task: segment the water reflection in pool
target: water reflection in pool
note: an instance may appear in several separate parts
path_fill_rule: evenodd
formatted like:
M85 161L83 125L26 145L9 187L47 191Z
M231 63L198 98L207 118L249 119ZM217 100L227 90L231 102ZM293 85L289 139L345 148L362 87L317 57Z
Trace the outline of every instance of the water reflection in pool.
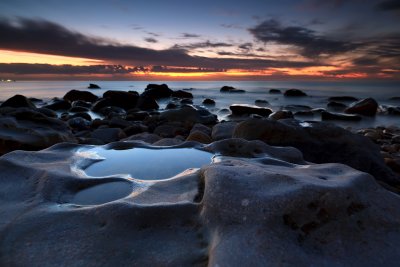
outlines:
M128 174L134 178L144 180L157 180L170 178L183 171L190 168L198 168L204 165L212 162L213 154L193 148L176 148L160 149L138 148L134 148L122 150L106 149L100 147L89 150L104 159L91 165L84 170L87 175L96 177L113 175L118 174Z

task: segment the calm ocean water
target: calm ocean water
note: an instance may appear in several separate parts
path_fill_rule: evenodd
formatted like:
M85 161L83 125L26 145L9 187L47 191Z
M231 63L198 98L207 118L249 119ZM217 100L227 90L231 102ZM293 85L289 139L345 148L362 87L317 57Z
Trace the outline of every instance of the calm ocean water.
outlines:
M149 82L145 81L97 81L93 83L97 83L102 89L98 90L90 90L95 94L101 96L106 90L120 90L125 91L132 90L142 93L148 83L166 83L173 90L194 88L190 91L194 96L194 104L200 104L204 98L211 98L215 100L217 104L211 111L217 114L220 109L229 107L232 103L253 104L255 100L260 99L267 100L270 104L267 106L277 111L286 105L306 105L315 108L326 108L327 98L331 96L338 96L345 95L354 96L359 98L372 97L376 99L380 105L387 106L400 106L400 101L394 101L389 99L392 97L400 97L400 82L286 82L264 81L191 81L172 82L154 81ZM16 94L22 94L26 96L39 98L47 101L54 97L61 97L71 89L86 90L90 81L19 81L8 83L0 83L0 102ZM396 125L400 126L400 117L384 115L379 115L374 118L368 118L356 123L339 123L343 126L350 126L356 128L381 125ZM298 98L286 98L281 95L270 95L268 90L273 88L279 89L283 90L293 88L301 89L309 95L308 97ZM237 88L246 90L245 94L223 94L218 91L223 85L229 85ZM301 119L314 120L320 120L319 116L303 118ZM223 118L221 114L218 115Z

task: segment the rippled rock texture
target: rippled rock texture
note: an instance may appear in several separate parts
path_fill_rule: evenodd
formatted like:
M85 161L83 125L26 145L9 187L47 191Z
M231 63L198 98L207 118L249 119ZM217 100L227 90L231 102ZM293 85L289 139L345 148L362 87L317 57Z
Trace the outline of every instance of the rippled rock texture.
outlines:
M242 139L226 139L204 146L194 143L183 143L181 147L193 147L215 154L214 163L205 165L199 169L189 169L171 178L157 181L143 181L120 175L103 177L87 177L83 170L100 159L84 153L93 146L60 144L38 152L15 151L0 157L0 266L311 266L396 266L400 259L400 198L380 187L370 175L340 164L311 164L304 161L299 149L272 147L260 141L246 141ZM146 149L143 143L120 142L111 144L103 148L121 150L139 146ZM94 204L88 205L76 204L83 193L95 199ZM157 166L161 170L165 166Z

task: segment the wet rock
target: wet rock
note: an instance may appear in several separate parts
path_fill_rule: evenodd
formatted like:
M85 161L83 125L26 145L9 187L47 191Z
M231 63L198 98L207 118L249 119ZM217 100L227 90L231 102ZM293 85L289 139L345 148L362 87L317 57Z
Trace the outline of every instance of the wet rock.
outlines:
M312 109L310 106L302 105L288 105L284 106L285 111L286 110L293 111L308 111Z
M78 100L92 103L98 100L98 96L97 96L92 93L88 91L71 90L64 95L63 99L70 102L76 101Z
M187 98L192 99L193 97L192 93L186 91L180 90L176 91L173 91L171 95L173 97L180 98L182 99Z
M57 100L54 100L52 104L46 105L42 107L52 110L57 111L65 110L63 111L70 110L71 106L70 102L64 100L60 100L56 99Z
M296 116L307 117L312 117L314 116L314 112L310 110L305 110L303 111L297 111L293 114Z
M187 134L187 130L179 123L175 122L169 122L156 127L154 130L154 133L163 138L172 138L179 135L185 135Z
M216 141L224 139L232 138L233 132L238 123L237 122L229 121L227 122L222 122L215 125L214 126L212 129L212 131L211 136L213 141Z
M271 94L281 94L281 90L277 89L270 89L269 92Z
M198 123L194 125L190 131L190 132L197 131L203 132L205 134L209 136L211 136L212 129L209 127L205 125Z
M133 135L149 131L147 126L140 123L134 123L134 124L127 127L123 129L123 130L128 137Z
M199 142L204 144L208 144L212 142L212 141L211 137L203 132L199 131L191 131L191 132L187 138L186 141L192 141Z
M349 121L360 121L362 118L360 116L356 115L349 115L345 114L335 113L324 111L322 112L321 113L321 119L324 120L330 120Z
M168 98L172 96L173 91L165 84L157 85L159 84L148 84L145 90L142 94L141 96L155 99Z
M88 108L79 106L74 106L76 107L71 107L69 110L69 112L89 112L90 110Z
M347 106L347 105L344 104L339 102L334 101L330 101L327 105L327 107L332 109L339 110L343 110L348 107Z
M132 125L133 124L129 121L116 117L112 118L108 121L109 128L119 128L123 129L128 127Z
M141 110L155 110L159 109L159 106L156 100L153 98L148 97L140 96L137 103L136 107Z
M307 94L301 90L297 89L289 89L285 91L284 94L285 97L298 97L307 96Z
M96 84L90 83L88 87L88 89L101 89L101 87L100 86Z
M214 100L209 98L205 98L207 99L204 99L202 103L203 105L207 105L211 106L216 104Z
M15 108L24 107L34 109L36 108L35 104L27 98L25 96L17 94L3 102L0 106L1 107L11 107Z
M216 116L205 109L201 109L200 107L195 108L190 106L185 106L178 109L172 110L168 110L161 113L160 118L163 119L170 121L177 121L186 123L194 125L196 123L208 124L212 124L217 122L217 118Z
M334 97L329 97L328 100L329 101L350 102L358 101L358 99L354 97L350 96L332 96Z
M83 118L88 121L92 121L92 119L90 115L90 114L83 112L79 112L74 114L73 114L68 117L70 118L74 118L79 117Z
M260 115L261 116L266 117L272 113L272 110L267 108L263 108L255 106L250 105L238 104L234 104L229 107L232 113L232 115L239 116L254 114Z
M122 108L114 106L107 106L102 108L97 112L104 116L109 117L118 116L122 116L122 117L126 115L126 111Z
M71 104L72 107L81 107L90 108L92 107L92 103L79 100L75 100L77 101L73 101Z
M94 130L91 134L91 138L99 139L105 143L108 143L118 141L126 137L125 133L119 128L101 128Z
M179 107L180 105L174 102L169 102L166 106L165 110L166 109L175 109Z
M95 112L99 112L102 108L106 107L113 106L113 101L111 101L111 99L106 98L102 98L100 99L94 103L91 109Z
M400 115L400 107L388 107L387 109L387 113L390 115Z
M135 121L142 121L149 117L150 116L148 112L144 111L128 111L128 113L126 117L126 120Z
M397 159L385 158L385 162L387 166L395 172L398 173L400 173L400 159Z
M124 139L124 141L142 141L146 143L152 144L162 139L161 137L155 134L146 132L144 132L142 133L136 134Z
M57 113L52 110L45 108L37 108L34 110L48 117L53 118L57 118Z
M245 93L245 90L239 89L237 89L231 86L223 86L220 90L220 92L229 93Z
M139 99L139 95L135 92L131 92L117 91L109 90L103 94L103 98L107 98L112 102L108 105L119 107L124 109L127 110L135 108L138 100Z
M293 113L290 111L285 110L281 110L271 113L268 117L269 119L276 120L287 119L294 118Z
M260 106L265 106L269 105L269 102L265 100L260 99L256 99L258 100L255 100L255 105Z
M193 104L193 101L194 100L190 99L185 98L187 99L182 99L180 102L181 105L189 105Z
M67 124L57 119L49 117L37 111L27 108L12 108L9 107L0 109L0 155L17 149L28 150L40 150L61 142L76 142L76 140Z
M157 141L152 144L152 145L157 146L174 146L182 144L185 141L179 138L164 138L162 139Z
M68 122L67 122L69 126L75 130L80 130L78 131L86 130L90 128L91 122L81 117L76 117L69 119Z
M348 108L345 109L345 113L356 114L367 116L375 116L376 113L378 108L378 104L374 99L370 98L367 98L351 104Z
M324 163L333 162L346 164L356 169L370 173L377 179L393 186L400 185L400 179L393 174L385 165L381 157L379 147L373 143L366 137L351 133L342 128L329 123L320 122L304 123L294 120L282 120L278 121L255 119L249 119L238 124L233 133L233 137L242 138L249 140L261 140L271 145L282 146L291 146L295 147L301 151L307 161L318 163Z

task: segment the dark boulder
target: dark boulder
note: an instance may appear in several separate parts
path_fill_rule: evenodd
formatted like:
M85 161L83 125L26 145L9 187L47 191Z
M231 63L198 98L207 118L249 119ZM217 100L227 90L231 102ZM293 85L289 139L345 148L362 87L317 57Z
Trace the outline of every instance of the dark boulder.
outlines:
M304 92L298 89L289 89L285 91L284 96L287 97L301 97L306 96L308 95Z
M241 89L237 89L231 86L223 86L220 90L220 92L233 93L245 93L246 91Z
M24 107L33 109L36 108L34 104L29 99L22 95L17 94L12 97L8 99L0 105L0 107L13 107L15 108Z
M232 113L232 115L239 116L254 114L255 114L266 117L270 115L272 112L272 110L267 108L263 108L255 106L238 104L234 104L229 107Z
M193 97L192 93L186 91L180 90L176 91L173 91L171 96L174 97L183 99L186 98L191 98L189 99L193 98Z
M281 94L281 90L277 89L270 89L269 92L271 94Z
M88 87L88 89L101 89L101 87L96 84L90 83Z
M328 108L335 109L343 110L343 109L347 108L347 105L339 102L334 101L330 101L327 105Z
M71 107L69 110L69 112L88 112L89 110L89 108L78 106L74 106L76 107Z
M159 84L148 84L145 90L142 94L141 96L146 97L157 99L164 98L170 98L173 92L166 84L157 85Z
M87 91L71 90L64 95L63 99L68 101L71 102L79 100L92 103L98 100L98 96L97 96L92 93Z
M335 113L324 111L322 112L321 113L321 119L324 120L330 120L349 121L360 121L362 118L360 116L356 115L351 115L345 114Z
M70 109L71 107L71 103L65 100L59 100L57 99L51 104L43 106L45 108L50 109L56 111L65 110L65 111Z
M110 106L113 106L113 101L111 99L107 98L103 98L101 99L100 99L96 102L93 105L91 109L95 112L99 112L102 108Z
M212 99L208 98L207 98L203 100L202 104L205 105L211 105L209 106L214 105L217 103Z
M112 104L110 105L122 108L126 110L128 110L136 107L137 102L139 97L137 93L135 92L127 92L123 91L109 90L103 94L103 98L105 98L110 99Z
M375 116L376 113L378 108L378 103L372 98L367 98L351 104L348 108L345 109L345 113L356 114L367 116Z
M387 113L390 115L400 115L400 107L388 107L387 109Z
M141 110L155 110L159 109L159 106L156 100L155 99L150 97L140 96L137 102L136 108L137 108Z

